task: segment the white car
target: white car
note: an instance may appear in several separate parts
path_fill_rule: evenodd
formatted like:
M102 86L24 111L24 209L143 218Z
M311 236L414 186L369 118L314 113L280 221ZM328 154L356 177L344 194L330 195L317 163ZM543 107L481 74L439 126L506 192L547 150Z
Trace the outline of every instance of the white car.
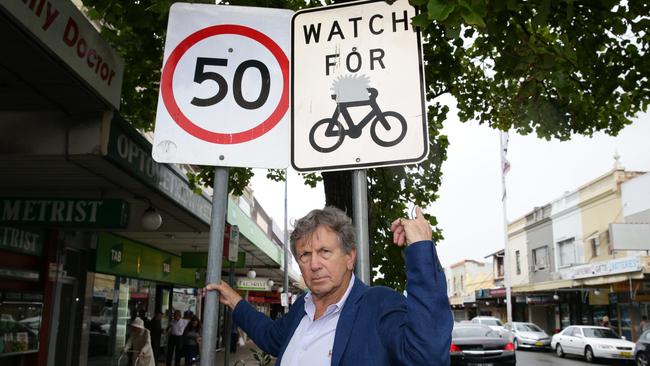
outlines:
M625 340L624 337L620 337L613 331L609 328L593 326L569 326L559 333L554 335L551 340L551 348L554 349L558 357L563 357L568 354L584 356L588 362L595 362L598 358L607 359L633 360L633 351L635 343Z
M496 331L501 335L509 337L509 339L512 339L512 334L504 326L504 325L499 318L488 316L479 316L472 318L471 323L482 324L487 326Z

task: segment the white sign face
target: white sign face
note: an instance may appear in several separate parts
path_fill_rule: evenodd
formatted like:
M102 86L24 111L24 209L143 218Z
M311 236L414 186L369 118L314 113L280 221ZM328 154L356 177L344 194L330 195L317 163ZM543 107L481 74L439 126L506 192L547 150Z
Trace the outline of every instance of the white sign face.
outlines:
M238 258L239 244L239 236L240 232L237 225L231 225L230 229L229 250L228 256L228 260L232 262L237 262Z
M292 23L292 166L300 171L355 169L369 167L410 164L424 160L428 153L428 140L424 93L424 82L420 33L411 26L411 18L417 13L407 0L399 0L390 5L383 1L366 1L309 9L295 13Z
M289 159L288 140L289 60L289 20L294 12L288 10L218 5L175 3L170 11L152 153L154 159L159 162L225 166L272 168L285 168Z

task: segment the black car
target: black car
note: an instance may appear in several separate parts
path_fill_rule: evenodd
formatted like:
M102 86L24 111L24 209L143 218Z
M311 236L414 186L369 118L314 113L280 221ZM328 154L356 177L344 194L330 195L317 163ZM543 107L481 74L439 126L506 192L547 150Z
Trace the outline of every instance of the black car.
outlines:
M503 336L501 333L493 330L487 326L479 324L456 324L453 329L452 334L452 343L450 349L451 365L479 365L483 366L510 365L516 365L516 360L515 347L508 337Z
M634 358L637 365L644 366L650 365L649 363L650 359L650 330L645 330L638 339L634 348Z

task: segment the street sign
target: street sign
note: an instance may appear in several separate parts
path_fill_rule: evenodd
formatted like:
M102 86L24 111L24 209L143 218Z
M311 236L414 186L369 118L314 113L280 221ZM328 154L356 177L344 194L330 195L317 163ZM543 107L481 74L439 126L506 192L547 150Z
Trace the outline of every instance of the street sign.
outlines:
M152 155L157 162L226 166L284 168L289 164L288 137L289 63L288 59L289 41L289 20L294 12L289 10L218 5L176 3L171 6L165 48Z
M412 27L411 19L417 12L406 0L399 0L391 5L381 1L365 1L308 9L297 12L292 19L292 94L291 109L292 131L292 164L295 169L301 171L355 169L370 167L411 164L424 160L428 152L428 141L420 31Z
M239 243L239 239L240 233L238 225L231 225L230 228L229 243L228 260L232 262L236 262L238 258Z

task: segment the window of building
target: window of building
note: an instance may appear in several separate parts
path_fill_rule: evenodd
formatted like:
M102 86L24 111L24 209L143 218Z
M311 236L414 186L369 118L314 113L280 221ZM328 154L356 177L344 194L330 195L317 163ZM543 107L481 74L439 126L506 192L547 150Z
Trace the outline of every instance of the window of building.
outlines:
M546 246L542 246L544 247L540 247L533 250L533 258L534 268L535 270L539 270L548 268L548 247Z
M571 238L558 242L559 258L559 266L567 266L576 263L575 243L574 238Z
M463 275L461 275L460 278L460 288L462 292L464 290L464 286Z
M516 274L519 275L521 274L521 264L520 251L518 250L516 251L515 251L516 269Z
M497 269L497 277L504 277L504 260L503 256L499 257L499 256L496 257Z
M600 256L601 251L600 250L600 242L598 237L594 237L589 239L590 244L592 251L592 256L595 257Z

